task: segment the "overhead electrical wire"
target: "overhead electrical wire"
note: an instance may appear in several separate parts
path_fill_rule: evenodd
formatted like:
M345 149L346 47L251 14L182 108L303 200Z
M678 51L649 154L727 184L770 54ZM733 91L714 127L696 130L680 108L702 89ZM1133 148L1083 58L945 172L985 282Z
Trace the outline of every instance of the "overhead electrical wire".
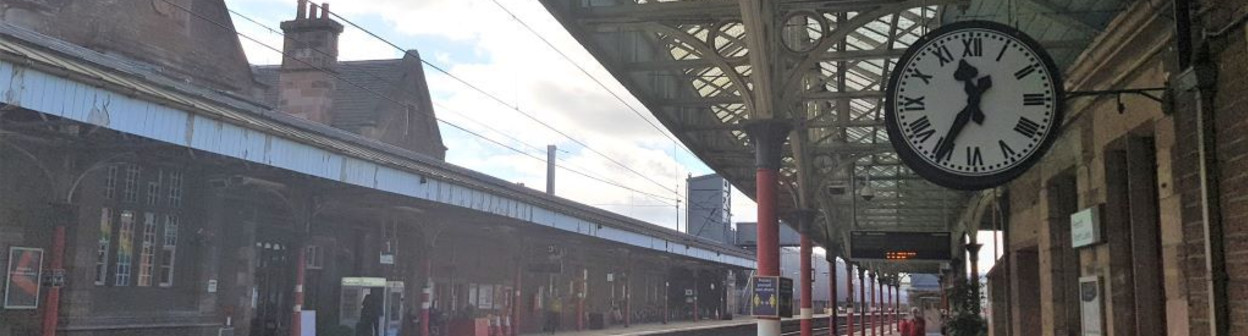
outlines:
M687 153L696 157L696 155L671 135L653 122L631 104L630 104L622 97L612 90L599 79L582 66L576 62L568 55L558 48L544 36L540 34L526 22L518 17L511 10L504 6L497 0L490 0L497 6L534 36L541 40L545 45L558 54L566 61L575 67L583 74L592 80L601 88L612 96L623 105L629 109L632 113L644 121L662 135L670 140Z
M676 190L670 189L646 175L633 169L629 166L616 160L568 134L515 106L510 104L493 94L453 74L439 66L422 58L420 62L445 75L476 92L485 96L499 104L507 107L532 121L537 123L567 139L579 145L586 150L599 156L644 179L674 194L679 194ZM331 16L357 29L402 52L407 52L407 50L373 32L334 12L328 12Z
M231 32L258 45L315 69L322 71L343 82L377 96L377 97L399 105L404 105L404 103L386 95L341 77L327 70L288 54L280 49L264 43L258 39L242 33L230 26L203 16L182 5L173 3L167 0L160 0L199 19L215 25L223 29ZM639 190L611 181L566 167L556 163L555 166L578 175L603 183L644 195L664 201L674 201L679 199L662 196ZM469 134L499 146L521 154L542 162L546 161L545 159L488 137L466 128L440 118L434 117L438 121ZM249 18L245 18L250 21L255 22Z

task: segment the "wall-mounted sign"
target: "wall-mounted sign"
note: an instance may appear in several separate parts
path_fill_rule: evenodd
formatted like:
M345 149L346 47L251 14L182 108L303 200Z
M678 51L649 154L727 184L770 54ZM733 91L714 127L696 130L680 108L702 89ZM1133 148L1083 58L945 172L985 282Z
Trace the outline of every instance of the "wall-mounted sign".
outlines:
M887 83L884 108L885 124L891 144L905 164L925 179L946 187L964 190L980 190L1001 185L1024 173L1043 156L1056 138L1063 119L1063 96L1061 72L1042 46L1024 33L1007 25L986 21L964 21L944 25L918 39L901 56Z
M394 254L390 253L382 252L380 255L380 264L389 265L393 265L395 261L395 257Z
M753 316L762 317L774 317L779 318L792 317L792 279L775 276L754 276L754 290L750 298L751 312Z
M1101 312L1102 306L1102 297L1101 293L1100 280L1098 276L1079 277L1079 288L1082 331L1081 335L1086 336L1098 336L1103 335L1103 321Z
M209 293L217 293L218 281L214 279L210 279L212 280L208 280L207 291Z
M1102 242L1101 215L1099 206L1094 206L1070 215L1070 225L1071 231L1072 247L1076 248L1096 244Z
M43 250L38 248L11 247L9 251L9 262L7 268L7 279L5 288L4 309L37 309L39 302L39 296L41 285L42 260Z
M852 231L850 239L850 257L855 260L919 261L947 261L952 259L952 239L949 232L897 232L875 231Z

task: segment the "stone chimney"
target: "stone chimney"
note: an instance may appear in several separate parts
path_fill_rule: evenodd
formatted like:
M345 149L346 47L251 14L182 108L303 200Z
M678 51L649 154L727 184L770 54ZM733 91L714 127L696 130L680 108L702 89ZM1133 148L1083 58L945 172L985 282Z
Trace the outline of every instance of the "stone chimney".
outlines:
M285 55L281 64L278 87L279 97L278 110L306 119L325 124L331 123L332 99L336 86L335 70L337 63L339 34L343 32L343 25L331 19L328 10L328 4L318 5L310 3L306 0L298 0L297 14L294 20L282 22L280 26L286 37L283 49Z

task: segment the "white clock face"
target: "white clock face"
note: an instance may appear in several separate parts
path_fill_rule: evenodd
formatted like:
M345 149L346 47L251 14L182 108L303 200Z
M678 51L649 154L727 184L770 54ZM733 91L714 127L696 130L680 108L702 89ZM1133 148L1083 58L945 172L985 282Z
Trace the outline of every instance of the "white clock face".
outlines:
M890 134L899 139L891 139L899 151L908 151L912 167L917 164L952 178L986 177L1010 173L1044 150L1060 119L1060 89L1050 61L1033 43L994 28L969 26L965 28L934 32L917 43L899 63L889 87L888 108Z

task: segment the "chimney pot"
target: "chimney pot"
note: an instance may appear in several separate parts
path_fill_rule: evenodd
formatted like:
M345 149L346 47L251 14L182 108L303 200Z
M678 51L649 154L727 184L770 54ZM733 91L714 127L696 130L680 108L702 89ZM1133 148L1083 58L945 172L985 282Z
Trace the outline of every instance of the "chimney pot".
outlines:
M297 0L297 9L296 20L298 20L306 18L306 10L308 6L308 0Z
M308 18L310 19L314 19L318 17L317 11L319 7L315 4L311 4L309 7L309 13Z
M321 4L321 18L326 19L330 18L329 3L326 2Z

